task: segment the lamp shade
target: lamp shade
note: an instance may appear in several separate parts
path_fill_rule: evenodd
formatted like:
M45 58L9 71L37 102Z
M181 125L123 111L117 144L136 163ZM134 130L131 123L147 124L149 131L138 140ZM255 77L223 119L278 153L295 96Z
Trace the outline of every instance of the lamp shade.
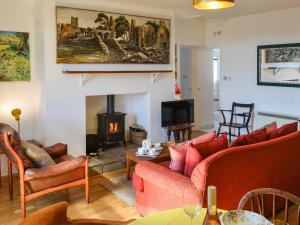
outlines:
M199 9L206 10L217 9L221 9L231 7L233 7L235 3L234 4L234 0L193 0L193 4L194 8Z
M18 121L20 120L21 110L22 109L15 108L17 109L13 109L11 112L12 116L15 117L15 120Z

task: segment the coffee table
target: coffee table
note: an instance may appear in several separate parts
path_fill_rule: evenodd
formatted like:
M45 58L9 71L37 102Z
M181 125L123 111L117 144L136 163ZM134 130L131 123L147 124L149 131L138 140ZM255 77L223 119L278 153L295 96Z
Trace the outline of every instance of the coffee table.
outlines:
M141 161L149 161L157 163L163 162L169 160L170 160L170 153L168 147L163 147L163 150L162 150L160 155L155 157L142 157L136 156L136 152L138 148L133 148L126 151L126 169L127 179L130 180L130 169L132 162L137 163Z

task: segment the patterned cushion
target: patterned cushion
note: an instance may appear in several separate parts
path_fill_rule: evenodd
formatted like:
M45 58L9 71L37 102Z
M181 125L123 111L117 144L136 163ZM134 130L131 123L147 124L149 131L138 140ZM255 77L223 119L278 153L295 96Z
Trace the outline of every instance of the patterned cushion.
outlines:
M41 168L56 164L55 162L47 152L41 148L38 147L26 141L22 141L22 145L25 149L25 153L31 160L35 165L36 167Z

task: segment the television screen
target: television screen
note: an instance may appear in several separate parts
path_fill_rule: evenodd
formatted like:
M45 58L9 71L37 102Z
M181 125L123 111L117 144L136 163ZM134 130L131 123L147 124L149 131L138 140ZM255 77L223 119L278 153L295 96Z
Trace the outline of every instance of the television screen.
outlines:
M170 101L161 103L161 109L162 127L166 127L185 124L190 124L194 122L194 102L193 98L188 100Z

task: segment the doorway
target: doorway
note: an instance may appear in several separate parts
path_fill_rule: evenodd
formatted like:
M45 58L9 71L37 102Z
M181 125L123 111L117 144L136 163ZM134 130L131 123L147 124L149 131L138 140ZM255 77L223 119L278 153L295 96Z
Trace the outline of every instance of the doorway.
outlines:
M208 49L192 46L181 46L179 49L179 60L180 72L178 78L178 82L181 88L181 99L194 99L195 109L194 113L195 115L195 130L208 131L215 128L218 122L219 98L219 89L220 67L220 49Z

